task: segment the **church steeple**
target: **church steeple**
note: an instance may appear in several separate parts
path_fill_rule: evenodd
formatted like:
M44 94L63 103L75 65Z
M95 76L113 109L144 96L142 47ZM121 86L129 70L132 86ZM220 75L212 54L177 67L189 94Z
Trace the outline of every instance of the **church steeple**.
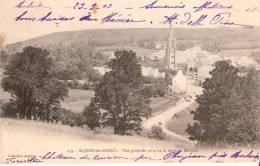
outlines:
M173 27L171 23L170 26L169 32L168 36L167 45L166 51L165 60L164 64L166 69L170 69L175 70L176 68L176 41L175 32Z

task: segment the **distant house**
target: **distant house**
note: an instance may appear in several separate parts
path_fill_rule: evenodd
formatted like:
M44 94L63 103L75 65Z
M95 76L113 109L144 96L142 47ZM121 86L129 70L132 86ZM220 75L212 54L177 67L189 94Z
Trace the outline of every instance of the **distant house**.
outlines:
M146 67L142 67L142 75L145 76L153 77L158 78L164 78L165 77L165 73L158 72L160 71L156 68Z

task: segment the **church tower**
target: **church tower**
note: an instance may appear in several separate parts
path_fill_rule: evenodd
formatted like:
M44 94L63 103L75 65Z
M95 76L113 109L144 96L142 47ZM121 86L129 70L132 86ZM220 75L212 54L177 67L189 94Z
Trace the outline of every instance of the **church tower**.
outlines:
M170 28L168 36L166 51L165 60L164 58L164 63L165 69L177 70L176 69L176 41L175 32L173 27L171 23L170 25Z

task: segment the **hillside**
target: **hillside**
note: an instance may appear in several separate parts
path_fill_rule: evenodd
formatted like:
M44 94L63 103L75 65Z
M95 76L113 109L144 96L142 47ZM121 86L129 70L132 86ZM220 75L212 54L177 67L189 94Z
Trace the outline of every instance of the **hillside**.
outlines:
M52 33L44 36L35 38L22 42L7 45L6 48L7 50L14 51L22 47L30 45L39 46L52 46L57 45L72 46L80 46L95 45L96 47L117 46L138 46L138 43L146 41L166 41L168 32L168 29L154 29L114 29L92 30L75 31L63 32ZM177 41L180 42L191 41L195 44L205 44L206 41L212 41L218 44L221 49L232 49L244 47L246 48L259 47L260 31L260 26L250 30L242 29L229 29L225 28L207 29L175 29Z
M129 149L165 149L169 150L182 149L187 149L192 150L192 147L185 143L181 142L177 140L173 141L159 141L146 138L148 137L136 136L120 136L114 135L108 130L102 130L92 131L86 128L79 128L60 125L58 124L56 125L40 122L21 120L19 120L0 118L0 147L1 151L0 156L0 163L3 162L4 155L16 153L17 154L42 154L55 151L55 152L67 154L67 150L74 150L74 153L80 155L85 155L85 153L79 153L79 149L113 149L117 148L117 153L112 154L125 155L125 153L122 153L122 148ZM131 153L126 155L136 155L139 153ZM91 155L96 155L97 153L86 153ZM102 153L103 155L107 153Z

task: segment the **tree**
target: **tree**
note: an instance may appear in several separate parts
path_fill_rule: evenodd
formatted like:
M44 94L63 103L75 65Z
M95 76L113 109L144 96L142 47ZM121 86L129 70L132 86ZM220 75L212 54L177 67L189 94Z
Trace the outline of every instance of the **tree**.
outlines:
M193 126L189 126L187 130L191 140L197 140L198 142L210 145L215 145L219 144L223 145L228 144L247 144L252 143L257 140L257 134L259 130L259 125L256 125L259 117L259 95L256 93L259 88L256 71L252 70L245 73L245 76L240 76L244 74L239 73L239 70L226 61L220 61L215 64L215 68L211 72L212 78L206 79L203 85L204 90L202 95L198 96L196 100L199 106L195 112L193 112L194 120L197 121Z
M89 106L84 108L83 116L87 117L85 122L88 127L92 130L94 130L95 127L100 127L100 122L101 114L100 109L96 102L95 103L94 98L92 98L90 103Z
M3 89L11 94L12 98L12 103L15 103L17 108L18 114L20 118L32 119L32 115L34 115L35 120L39 115L42 120L49 120L49 112L55 107L59 107L61 100L64 100L64 98L67 94L67 89L64 84L58 81L54 76L51 71L52 65L52 60L49 56L49 54L47 51L40 48L35 48L30 46L23 49L23 52L19 52L13 55L12 56L10 61L5 68L5 76L1 82Z
M135 53L131 51L125 51L115 51L115 59L113 59L107 64L111 69L111 71L107 72L102 79L95 89L95 100L99 103L100 107L108 111L107 117L108 125L114 127L114 133L122 135L131 134L134 132L138 133L141 129L140 125L142 120L141 118L147 115L147 111L149 111L147 101L146 103L139 90L143 86L142 80L143 80L142 76L141 67L138 63L137 58Z

